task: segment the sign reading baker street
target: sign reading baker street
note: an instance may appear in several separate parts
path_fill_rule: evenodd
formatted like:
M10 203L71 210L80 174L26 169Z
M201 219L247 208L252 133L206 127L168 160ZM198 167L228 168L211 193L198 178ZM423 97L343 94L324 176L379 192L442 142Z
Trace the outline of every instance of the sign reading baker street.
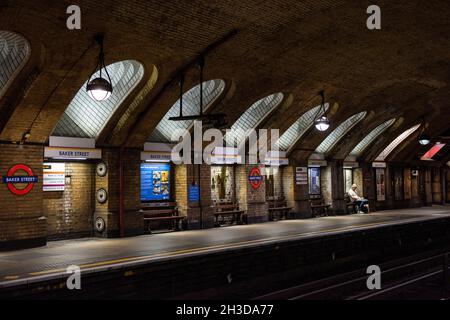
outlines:
M7 175L2 177L2 182L7 185L8 189L14 194L20 196L28 194L32 189L34 184L38 182L38 177L34 175L32 170L29 166L22 164L16 164L8 170Z
M71 159L75 160L92 159L101 159L101 149L76 148L54 147L45 147L44 153L44 157L48 158L59 159L66 159L70 160Z
M260 169L257 167L255 167L251 169L248 177L248 180L252 188L255 190L259 189L262 183L264 178L261 173Z

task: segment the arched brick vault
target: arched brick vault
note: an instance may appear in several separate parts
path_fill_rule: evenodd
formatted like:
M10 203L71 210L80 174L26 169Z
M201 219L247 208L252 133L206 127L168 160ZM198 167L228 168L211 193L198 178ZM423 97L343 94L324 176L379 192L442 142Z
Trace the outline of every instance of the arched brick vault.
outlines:
M207 54L205 79L226 79L232 89L214 107L212 112L226 112L230 125L251 105L260 98L277 91L292 94L292 103L273 113L263 126L285 130L303 113L320 103L316 92L324 88L331 107L332 129L348 117L360 111L374 112L373 119L368 116L327 156L341 158L372 128L391 116L404 117L404 122L396 130L390 129L369 148L362 158L371 159L405 128L425 113L430 115L430 122L444 131L450 126L443 115L448 100L437 98L449 89L450 25L447 15L450 9L450 3L436 0L423 3L412 1L381 1L377 3L382 9L382 31L369 31L366 27L366 9L370 2L338 1L208 1L167 3L159 1L99 1L87 0L82 1L82 31L70 31L65 28L65 1L50 0L40 3L23 0L5 0L0 8L0 28L23 34L31 43L33 58L17 79L25 79L33 70L37 70L36 78L22 100L15 103L0 102L0 109L11 108L10 114L2 114L0 140L19 141L33 122L30 142L44 143L74 95L90 74L98 52L92 41L95 33L106 33L105 43L107 64L131 58L144 64L146 71L144 79L112 118L98 139L98 144L141 148L160 119L178 98L177 74L211 44L235 28L238 33ZM313 151L326 135L310 131L295 148ZM198 71L189 67L186 77L186 90L197 84ZM8 92L8 96L17 97L23 80L17 80ZM133 111L123 119L123 112L133 103ZM308 152L301 152L300 157L307 158ZM116 124L122 119L120 130Z

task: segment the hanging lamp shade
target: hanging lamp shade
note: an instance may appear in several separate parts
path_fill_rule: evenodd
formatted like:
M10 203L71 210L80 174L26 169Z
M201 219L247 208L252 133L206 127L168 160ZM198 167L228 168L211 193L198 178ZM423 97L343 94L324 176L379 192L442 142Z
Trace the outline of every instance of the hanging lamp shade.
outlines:
M324 96L324 92L323 90L318 93L322 97L322 101L315 118L314 123L316 129L322 132L326 131L330 126L330 122L327 116L326 115L325 100ZM323 115L319 117L320 113L321 114Z
M98 60L97 65L91 75L88 81L86 86L86 90L89 96L93 99L97 101L104 101L108 99L111 95L113 91L112 82L110 76L106 67L104 57L103 40L103 36L99 35L95 37L97 42L100 46L100 51ZM92 79L96 73L99 72L99 76ZM105 72L106 77L102 77Z

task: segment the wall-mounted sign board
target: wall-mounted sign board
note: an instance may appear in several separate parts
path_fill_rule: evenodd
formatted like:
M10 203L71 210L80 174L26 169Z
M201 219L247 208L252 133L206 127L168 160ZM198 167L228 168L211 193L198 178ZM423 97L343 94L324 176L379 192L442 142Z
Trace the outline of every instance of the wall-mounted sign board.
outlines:
M65 187L65 163L43 163L43 191L64 191Z
M210 160L211 164L241 164L242 162L242 157L239 153L237 148L229 147L215 147L211 155L211 159Z
M145 151L143 152L141 152L141 159L142 161L153 162L170 162L171 160L171 153L169 152L146 151Z
M259 189L263 182L264 177L263 176L261 173L260 169L257 167L253 167L250 171L249 173L248 180L253 190L255 190Z
M326 160L309 160L308 162L308 166L311 167L326 167L328 164Z
M76 148L58 147L45 147L44 152L44 157L47 158L66 160L76 160L97 159L101 159L102 155L102 150L100 149Z
M296 185L307 185L308 183L308 168L306 167L296 167Z
M199 202L200 200L200 189L198 184L191 184L189 187L189 188L188 196L189 202Z
M359 163L354 161L345 161L343 164L343 168L357 168L359 167Z
M153 201L170 200L170 163L142 163L140 168L141 172L141 201Z
M27 194L32 190L35 183L38 183L38 176L35 176L32 170L29 165L23 164L16 164L9 169L6 175L2 176L2 181L12 193L19 196L23 196Z
M386 163L384 162L373 162L372 165L373 168L386 168Z

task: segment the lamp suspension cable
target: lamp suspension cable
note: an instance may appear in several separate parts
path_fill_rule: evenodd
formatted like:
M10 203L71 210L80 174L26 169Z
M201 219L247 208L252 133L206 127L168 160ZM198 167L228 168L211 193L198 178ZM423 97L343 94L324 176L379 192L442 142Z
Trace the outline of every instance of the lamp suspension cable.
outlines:
M100 48L97 64L95 68L91 74L86 85L86 90L91 98L97 101L103 101L109 98L113 91L112 82L111 78L105 64L104 43L104 35L97 35L95 38L96 42L99 44ZM99 77L91 80L98 69L99 73ZM104 68L107 78L107 79L103 77L103 70Z
M202 55L199 59L198 64L200 71L199 83L200 87L200 115L202 118L203 114L203 74L204 70L205 60L203 56Z
M326 116L325 99L324 94L324 90L322 90L318 93L321 97L321 104L314 118L314 123L317 130L321 131L325 131L329 128L330 124L330 122ZM320 116L321 112L323 114Z
M425 133L426 125L425 119L423 115L421 123L422 122L421 134L419 136L418 140L419 144L424 145L422 146L428 145L431 141L431 137Z
M180 110L179 117L183 117L183 90L184 80L184 76L183 72L180 76L179 82L180 92Z

